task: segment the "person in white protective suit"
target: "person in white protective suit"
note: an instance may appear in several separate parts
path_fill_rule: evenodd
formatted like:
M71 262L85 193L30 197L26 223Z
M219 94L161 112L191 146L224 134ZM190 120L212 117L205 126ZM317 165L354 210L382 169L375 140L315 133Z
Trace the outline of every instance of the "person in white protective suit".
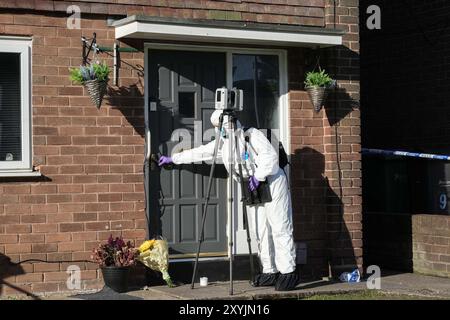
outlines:
M234 150L232 162L233 166L233 178L239 181L238 158L243 166L243 177L249 179L249 190L253 191L257 189L262 181L268 181L272 201L256 206L248 207L248 213L250 230L258 244L258 254L263 268L262 273L256 276L254 280L254 286L274 286L277 291L293 290L298 283L298 275L296 271L296 253L293 236L292 209L290 194L287 179L284 172L279 166L279 156L275 149L264 134L255 128L251 128L245 132L241 129L234 132L238 137L238 149L233 141ZM213 160L215 140L207 144L193 149L174 154L170 157L162 156L159 161L159 166L167 165L173 163L178 165ZM230 161L229 156L230 138L228 116L224 116L223 123L222 138L220 142L217 162L222 161L228 171ZM216 110L210 118L217 131L222 110ZM240 128L239 121L236 126ZM245 136L249 137L246 142Z

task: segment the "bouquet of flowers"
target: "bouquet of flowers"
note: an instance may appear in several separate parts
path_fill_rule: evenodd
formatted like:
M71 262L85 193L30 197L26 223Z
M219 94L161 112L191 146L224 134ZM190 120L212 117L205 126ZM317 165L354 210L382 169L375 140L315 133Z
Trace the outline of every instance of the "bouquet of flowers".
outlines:
M153 270L161 272L163 278L169 287L175 287L168 272L169 258L169 254L168 245L166 240L160 240L152 239L144 242L139 248L139 254L137 260L144 264L147 267Z

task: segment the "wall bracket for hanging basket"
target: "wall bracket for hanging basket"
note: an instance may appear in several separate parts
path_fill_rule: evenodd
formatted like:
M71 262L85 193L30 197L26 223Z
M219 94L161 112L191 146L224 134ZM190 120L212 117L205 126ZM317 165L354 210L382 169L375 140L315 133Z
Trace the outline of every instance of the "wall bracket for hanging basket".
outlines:
M132 53L141 52L140 50L133 48L129 47L125 47L121 48L118 41L115 42L113 47L106 47L97 45L96 33L94 32L92 38L88 39L84 36L81 38L82 44L82 57L83 65L90 64L89 55L92 50L96 54L105 53L112 57L113 57L113 85L118 86L119 70L121 67L121 61L120 54L121 52ZM137 70L141 72L141 70Z
M113 58L113 85L118 86L119 70L121 66L120 52L125 52L132 53L141 51L137 49L128 47L121 48L118 41L115 42L113 47L105 47L97 45L97 36L94 31L92 38L81 37L82 45L82 63L84 67L89 64L94 60L96 55L104 52ZM107 90L108 81L90 80L92 81L86 81L84 84L92 99L97 108L100 108L102 100ZM132 66L135 70L143 74L143 71L136 67ZM89 56L92 51L95 57L90 60Z
M89 55L92 50L94 50L94 54L99 52L99 48L97 47L96 38L96 34L94 31L93 36L93 38L89 39L88 40L85 36L81 37L82 45L82 62L83 66L86 66L89 62Z
M103 98L106 93L107 89L107 81L100 81L97 79L93 80L90 80L83 83L84 86L87 90L90 96L92 101L98 110L100 108ZM82 44L82 61L83 67L90 63L89 59L89 55L93 50L94 58L96 54L100 52L100 51L97 45L96 38L96 32L93 33L93 38L87 39L84 37L81 38Z

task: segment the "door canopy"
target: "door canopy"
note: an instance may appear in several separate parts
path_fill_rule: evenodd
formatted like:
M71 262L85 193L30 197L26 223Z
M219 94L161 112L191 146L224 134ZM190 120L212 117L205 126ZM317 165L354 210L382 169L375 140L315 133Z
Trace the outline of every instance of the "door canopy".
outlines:
M342 39L344 32L339 30L323 28L294 26L239 22L204 20L188 20L143 16L135 15L116 21L111 25L115 27L115 35L116 39L122 39L127 38L153 40L190 41L216 43L283 46L306 47L311 47L315 48L342 45Z

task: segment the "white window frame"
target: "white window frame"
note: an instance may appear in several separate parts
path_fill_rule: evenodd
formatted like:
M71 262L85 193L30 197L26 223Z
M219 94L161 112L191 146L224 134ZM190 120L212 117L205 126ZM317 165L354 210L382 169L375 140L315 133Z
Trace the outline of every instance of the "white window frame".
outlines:
M11 175L15 176L32 172L32 145L31 134L32 130L31 115L31 59L32 39L28 37L0 37L0 52L12 53L16 53L20 54L21 77L21 115L22 159L21 161L0 161L0 176L7 176Z

